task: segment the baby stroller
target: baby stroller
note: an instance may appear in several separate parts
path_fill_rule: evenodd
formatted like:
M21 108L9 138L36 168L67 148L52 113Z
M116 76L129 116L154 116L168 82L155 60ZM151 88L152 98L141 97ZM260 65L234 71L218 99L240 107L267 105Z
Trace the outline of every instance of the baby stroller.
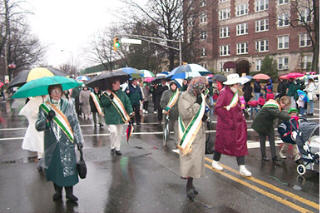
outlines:
M319 124L314 122L309 122L305 119L304 119L300 121L299 127L296 131L296 136L294 136L297 146L298 144L298 149L302 157L298 160L299 164L297 167L297 171L299 175L304 175L307 169L310 170L314 170L314 164L319 165L320 147Z

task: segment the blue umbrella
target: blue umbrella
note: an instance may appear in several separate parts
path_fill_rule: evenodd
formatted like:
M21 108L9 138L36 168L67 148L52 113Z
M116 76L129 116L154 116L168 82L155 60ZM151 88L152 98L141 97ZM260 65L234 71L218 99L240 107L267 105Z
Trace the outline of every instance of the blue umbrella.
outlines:
M137 69L130 67L125 67L118 69L121 70L126 73L128 74L133 78L140 78L142 77L142 73Z
M210 74L210 73L208 70L201 66L197 64L185 64L187 65L182 65L174 69L169 73L168 77L175 76L174 78L185 78L201 76L203 75ZM180 74L180 73L184 73L185 74Z
M76 77L76 80L81 81L86 81L90 80L90 78L86 76L80 76Z

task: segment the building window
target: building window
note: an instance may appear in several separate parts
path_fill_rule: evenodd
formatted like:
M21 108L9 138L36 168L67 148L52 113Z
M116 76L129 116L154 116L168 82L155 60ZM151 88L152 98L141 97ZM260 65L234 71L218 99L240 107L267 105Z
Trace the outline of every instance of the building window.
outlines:
M236 16L240 16L247 15L248 13L248 4L239 4L241 5L237 5L236 8Z
M269 5L269 0L255 0L255 4L256 12L267 10Z
M260 41L256 41L256 51L261 52L265 52L269 50L268 41L269 40L258 40Z
M279 70L283 70L288 69L288 61L289 61L288 57L279 57L278 60L278 68Z
M289 47L289 36L287 35L285 36L279 36L278 39L278 49L288 49Z
M261 59L257 59L256 62L256 71L261 71L262 60Z
M305 69L309 70L311 68L312 62L312 56L303 56L302 58L301 65L301 69Z
M230 34L229 27L227 26L223 27L221 27L220 30L220 38L226 38L230 36Z
M300 24L303 23L307 23L312 21L312 16L309 8L304 8L300 10L299 8L300 15L298 12L298 17Z
M237 43L237 53L238 55L243 54L247 54L248 52L248 43L246 42L244 43Z
M278 27L282 27L289 26L289 15L288 13L284 13L279 15L278 16Z
M207 69L208 65L207 67L207 63L203 63L205 62L199 64L201 65L201 66Z
M206 31L202 31L200 34L200 39L203 40L207 39L207 32Z
M230 54L230 45L223 45L225 46L220 46L220 56L229 56Z
M201 56L206 56L206 50L207 49L203 48L201 50Z
M220 62L220 72L229 72L232 70L229 68L224 69L223 66L225 62Z
M264 20L259 20L255 22L256 28L256 32L261 32L270 30L269 29L269 20L267 19L262 19Z
M299 37L299 46L302 47L306 47L311 46L311 40L307 33L303 33L305 34L300 34Z
M219 11L219 20L225 20L230 18L230 9L223 9Z
M241 23L243 24L238 24L236 27L236 35L243 35L248 34L248 24L246 23Z
M288 4L289 2L289 0L278 0L278 4L280 5L284 4Z
M207 14L203 12L203 13L200 14L200 24L203 23L207 23Z
M187 25L191 27L192 26L194 25L194 20L191 16L189 19L188 17L187 24Z
M201 0L200 3L200 7L205 7L206 5L206 0Z

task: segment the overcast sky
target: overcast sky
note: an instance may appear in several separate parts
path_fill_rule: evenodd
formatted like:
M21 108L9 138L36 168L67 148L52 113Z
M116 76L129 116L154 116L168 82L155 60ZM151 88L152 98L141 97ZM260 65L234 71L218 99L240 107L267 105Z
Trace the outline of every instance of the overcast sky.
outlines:
M85 52L93 38L95 33L100 32L109 25L117 20L117 11L121 10L122 3L118 0L26 0L27 4L33 14L28 17L28 22L31 27L32 33L36 35L44 46L48 46L47 60L48 64L57 66L61 64L70 62L72 60L78 63L82 66L88 65L89 61L86 60Z

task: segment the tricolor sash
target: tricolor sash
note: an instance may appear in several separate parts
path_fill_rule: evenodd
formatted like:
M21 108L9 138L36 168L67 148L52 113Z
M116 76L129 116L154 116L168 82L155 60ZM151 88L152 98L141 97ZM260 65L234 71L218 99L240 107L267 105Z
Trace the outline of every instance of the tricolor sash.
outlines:
M168 103L164 110L168 112L176 103L179 97L179 89L176 89L176 90L170 98Z
M179 142L178 147L182 155L185 155L192 151L191 147L193 142L201 127L202 123L202 118L204 114L205 110L205 98L204 94L201 94L202 100L202 102L198 111L187 126L186 128L180 116L178 118L178 130Z
M238 90L235 94L234 92L234 95L229 105L225 107L228 111L232 108L236 106L239 100Z
M269 100L264 104L262 108L267 108L265 107L270 108L278 108L280 112L281 110L281 109L280 105L277 103L278 102L272 99L271 99Z
M66 116L55 106L48 101L40 105L41 107L47 115L52 109L55 113L55 118L54 116L53 120L57 125L64 133L71 142L74 143L74 137L72 129L68 120Z
M100 101L96 94L92 92L91 91L90 95L92 99L99 114L103 116L104 114L102 110L100 105Z
M106 91L107 95L104 93L105 96L109 98L112 104L115 108L119 114L122 120L126 123L130 121L130 117L127 112L122 102L115 93L109 90ZM114 95L113 96L113 99L110 98L110 94Z

